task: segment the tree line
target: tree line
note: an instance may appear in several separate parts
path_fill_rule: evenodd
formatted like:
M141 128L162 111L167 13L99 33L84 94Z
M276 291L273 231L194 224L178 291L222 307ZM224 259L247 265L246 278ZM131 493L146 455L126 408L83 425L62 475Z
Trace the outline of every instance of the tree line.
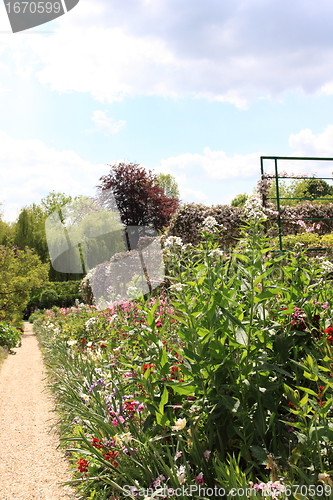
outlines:
M180 205L179 190L175 179L169 174L156 175L134 163L118 163L110 166L110 173L100 178L95 199L82 196L73 197L62 193L51 192L38 203L34 203L21 209L17 219L14 223L7 223L0 218L0 319L12 320L14 316L24 309L29 299L29 293L49 282L62 282L82 279L87 269L83 268L81 272L61 272L54 267L51 262L46 231L46 222L54 214L58 214L61 221L62 215L70 206L69 217L73 216L71 223L74 227L78 219L83 219L80 236L88 250L89 255L94 257L97 263L107 260L110 254L124 250L128 241L123 241L112 238L112 231L125 228L125 235L128 236L126 229L131 226L150 226L160 232L168 225L171 216ZM103 234L103 210L108 212L108 223L108 233ZM91 231L102 233L98 238L91 237ZM94 259L87 264L94 267ZM110 214L114 214L113 220Z

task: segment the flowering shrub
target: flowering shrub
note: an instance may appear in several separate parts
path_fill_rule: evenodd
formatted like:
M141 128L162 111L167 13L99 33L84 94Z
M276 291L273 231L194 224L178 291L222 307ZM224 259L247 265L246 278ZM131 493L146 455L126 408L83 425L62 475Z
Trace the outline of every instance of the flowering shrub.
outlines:
M23 332L22 328L17 328L10 325L4 322L0 322L0 346L6 348L10 353L13 348L20 347L21 343L21 336Z
M163 239L169 236L181 237L184 244L189 243L196 246L202 239L201 226L205 218L209 216L214 217L220 226L225 228L220 234L218 244L222 249L227 250L236 245L237 239L241 236L242 228L250 214L259 220L268 219L266 229L270 229L272 236L278 236L278 229L276 224L277 212L273 205L268 204L267 208L263 209L261 200L257 194L248 198L244 207L220 206L208 207L202 204L184 204L173 215ZM287 220L281 220L283 235L294 235L309 231L322 235L333 232L333 204L321 205L306 201L293 206L281 206L281 218Z
M241 208L236 207L232 207L228 205L219 205L210 207L200 204L189 203L182 205L172 217L166 233L162 238L162 243L164 238L171 236L176 236L181 237L184 244L190 243L197 246L202 239L201 229L203 221L208 217L213 217L221 227L225 228L221 234L219 241L219 246L226 250L230 245L235 245L236 239L240 236L241 228L243 224L241 217L242 212Z

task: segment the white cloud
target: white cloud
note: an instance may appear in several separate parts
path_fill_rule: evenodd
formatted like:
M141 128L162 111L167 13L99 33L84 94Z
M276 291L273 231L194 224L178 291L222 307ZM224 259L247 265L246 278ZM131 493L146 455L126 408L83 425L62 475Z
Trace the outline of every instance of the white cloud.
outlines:
M291 134L289 140L289 144L292 149L296 150L294 154L300 156L333 157L333 125L329 124L323 132L316 135L309 129L302 129L299 133L295 134Z
M238 154L228 158L224 151L211 151L210 147L205 147L203 155L187 153L161 161L161 167L163 170L183 169L189 170L195 168L199 168L205 171L209 178L219 180L237 177L249 177L255 175L258 171L258 167L260 164L260 156L264 153L253 153L246 155Z
M123 120L116 121L111 117L107 118L106 113L100 110L96 110L93 114L92 119L95 125L97 131L103 132L106 136L111 135L118 133L120 129L127 123Z
M207 194L202 192L202 191L184 187L183 186L179 186L180 198L182 200L185 202L187 200L191 200L191 202L194 200L198 202L204 203L208 198Z
M64 192L73 196L80 195L94 195L96 186L101 176L106 173L106 165L94 164L81 158L74 151L57 151L46 146L41 140L17 140L11 137L4 132L0 130L0 177L2 181L0 187L0 199L5 220L14 220L19 209L33 202L37 202L51 190L58 192Z
M89 92L96 100L112 102L128 96L143 95L183 96L188 95L231 103L240 108L246 108L251 99L261 97L280 98L287 91L299 91L312 94L333 92L333 40L331 35L332 1L322 0L314 3L309 0L295 0L291 3L274 0L186 0L157 0L153 2L146 0L128 0L122 3L115 0L87 0L80 3L68 14L57 19L59 28L50 36L31 36L9 37L1 39L3 46L14 50L18 73L27 78L32 73L38 76L41 82L57 92Z

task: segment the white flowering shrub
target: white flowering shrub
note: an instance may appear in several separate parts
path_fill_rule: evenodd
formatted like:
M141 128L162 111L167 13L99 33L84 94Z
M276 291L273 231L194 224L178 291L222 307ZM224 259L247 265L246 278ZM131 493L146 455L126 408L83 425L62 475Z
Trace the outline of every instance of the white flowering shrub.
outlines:
M243 217L247 220L256 221L260 222L267 219L267 215L264 208L262 204L262 198L259 193L255 193L247 199L243 208Z

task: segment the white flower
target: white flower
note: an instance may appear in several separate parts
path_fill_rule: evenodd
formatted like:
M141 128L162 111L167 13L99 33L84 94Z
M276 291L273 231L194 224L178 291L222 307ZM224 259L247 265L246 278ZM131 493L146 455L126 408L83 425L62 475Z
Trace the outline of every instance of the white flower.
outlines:
M92 328L93 328L96 323L97 321L98 323L98 318L96 317L91 317L90 319L85 322L85 329L87 332Z
M137 287L133 286L129 286L127 289L127 296L130 298L136 298L141 295L142 295L142 293Z
M164 247L170 249L174 247L178 247L182 248L183 247L183 243L181 238L176 236L170 236L165 240L164 245Z
M72 346L76 344L77 344L77 340L69 340L68 342L67 340L67 344L68 346Z
M186 469L184 465L180 465L177 471L177 477L178 479L180 484L184 484L186 476Z
M171 430L177 431L182 430L186 425L186 419L184 418L182 419L180 419L176 420L175 425L171 427L173 429Z
M170 290L178 292L181 292L184 287L186 286L185 284L177 283L175 284L170 286Z
M220 249L215 249L211 251L210 250L209 257L210 257L214 259L217 259L223 256L224 254L224 252Z
M257 193L255 193L246 200L244 207L244 213L247 219L260 221L262 220L266 220L267 218L264 207L263 208L261 196Z
M326 273L333 272L333 263L327 260L323 261L322 260L321 266Z
M211 216L208 216L202 223L202 229L205 230L209 231L213 231L218 229L219 225L215 218Z
M128 432L126 432L122 434L122 438L123 442L127 444L131 442L133 438L131 434Z

